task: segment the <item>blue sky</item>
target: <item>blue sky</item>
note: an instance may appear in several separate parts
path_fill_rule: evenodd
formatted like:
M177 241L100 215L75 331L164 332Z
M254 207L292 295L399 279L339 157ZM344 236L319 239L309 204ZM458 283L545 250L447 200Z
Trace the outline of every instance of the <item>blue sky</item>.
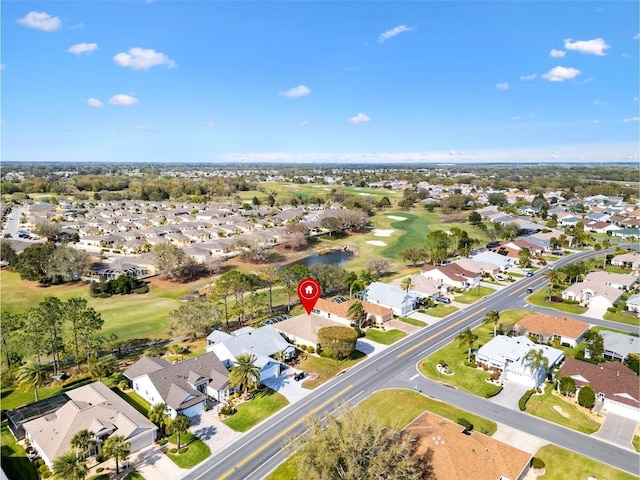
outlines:
M554 161L638 161L639 141L639 2L556 1L422 1L416 2L330 1L232 1L142 1L2 2L2 158L6 161L132 161L211 162L232 161L371 162Z

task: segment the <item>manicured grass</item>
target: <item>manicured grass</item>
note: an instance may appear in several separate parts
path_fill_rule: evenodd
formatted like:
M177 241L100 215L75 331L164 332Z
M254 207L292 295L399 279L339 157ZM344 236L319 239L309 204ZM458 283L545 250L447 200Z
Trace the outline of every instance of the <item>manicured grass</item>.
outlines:
M1 462L2 468L10 479L30 480L38 480L38 476L36 470L27 457L22 446L18 445L14 437L8 427L6 422L3 422L0 428Z
M308 379L303 382L303 387L313 389L337 375L341 371L354 365L366 358L365 354L356 350L353 353L350 358L339 362L335 360L312 355L308 355L307 358L300 363L299 368L308 373L314 373L318 375L318 379Z
M587 309L578 305L567 304L563 303L553 303L548 301L549 295L545 288L535 292L527 297L529 303L539 306L553 309L564 312L577 314L581 314L585 313ZM560 296L562 290L557 290L553 295Z
M636 326L640 325L640 318L632 314L627 313L620 311L616 312L606 312L603 317L603 319L617 322Z
M20 280L18 273L2 270L0 276L2 287L0 294L0 306L3 312L20 312L38 304L48 296L55 296L64 301L74 297L86 298L89 306L101 314L104 324L101 335L107 337L113 333L117 335L120 341L135 339L161 339L169 337L169 313L182 305L178 297L207 282L203 280L189 284L174 284L171 288L152 285L149 293L142 295L115 295L109 298L94 298L89 295L89 286L85 283L78 283L45 287L36 282Z
M366 338L375 342L386 345L389 345L405 337L406 333L400 330L394 329L383 331L373 328L369 328L366 333Z
M239 404L236 412L230 417L225 420L226 424L235 431L244 432L260 422L285 406L289 403L284 396L270 389L265 390L257 393L251 401Z
M439 318L443 318L449 315L458 311L458 307L450 306L439 304L434 307L425 310L425 314L435 317Z
M121 391L118 387L113 387L112 390L131 405L139 412L146 416L148 416L150 405L149 403L133 390L128 390L125 392Z
M526 405L526 411L531 414L563 426L588 434L594 433L600 429L600 424L591 418L589 414L582 411L574 404L555 395L552 395L553 385L547 383L544 395L532 395ZM570 417L565 417L553 407L561 408Z
M637 476L622 471L610 466L568 450L552 445L546 445L539 450L535 455L543 460L546 466L546 473L539 479L546 480L564 480L568 479L585 480L590 477L609 480L637 480Z
M422 321L418 320L408 317L397 317L399 318L396 318L402 322L415 326L420 327L424 327L428 325L428 324Z
M196 436L190 433L188 433L181 436L181 447L187 446L188 450L184 453L180 454L172 454L167 451L166 455L177 465L181 468L188 469L193 467L201 462L210 456L211 452L208 446ZM177 446L177 438L173 434L169 440L171 444Z
M463 293L459 294L454 297L454 301L467 304L470 304L475 302L490 294L494 293L497 290L487 287L482 287L477 288L477 287Z
M496 423L439 401L427 397L417 392L404 389L389 389L376 392L355 407L370 412L380 418L385 427L404 428L426 410L456 422L460 418L464 418L470 421L474 426L474 430L493 435L497 429ZM286 460L268 476L265 480L289 480L298 478L295 466L295 454Z
M634 449L638 452L640 452L640 436L635 435L633 438L632 442Z
M145 479L139 472L135 471L131 472L125 477L125 480L145 480Z
M10 410L20 406L35 402L34 390L23 390L14 385L2 388L1 394L3 410ZM87 377L86 379L70 385L64 388L62 383L56 382L48 386L42 387L38 389L39 401L78 387L95 381Z

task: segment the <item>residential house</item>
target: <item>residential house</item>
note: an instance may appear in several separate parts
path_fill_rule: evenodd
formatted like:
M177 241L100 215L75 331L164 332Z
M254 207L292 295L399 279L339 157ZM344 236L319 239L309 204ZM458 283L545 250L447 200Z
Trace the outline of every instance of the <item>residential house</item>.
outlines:
M617 360L623 362L631 353L640 354L640 339L636 336L618 333L605 330L599 332L603 339L605 348L604 355L605 359L610 360Z
M407 277L397 278L390 283L401 288L401 283L404 278L409 278L412 285L410 291L422 297L434 297L441 294L446 294L449 290L449 285L443 283L439 281L431 279L419 274L415 274Z
M605 285L625 291L629 291L638 281L638 277L630 274L621 274L603 271L594 271L587 274L584 280L586 282L592 282L601 283Z
M446 265L437 266L429 264L425 264L421 269L421 275L427 278L438 282L445 283L450 286L462 289L469 289L479 284L482 276L479 273L467 270L455 263L451 263Z
M611 265L625 268L629 268L633 271L640 269L640 254L636 253L628 253L616 255L611 259Z
M27 438L48 466L51 467L55 459L65 452L72 450L71 441L74 435L81 430L90 430L97 444L89 451L90 457L99 454L106 439L113 435L121 435L129 445L132 453L151 445L155 441L158 427L101 382L95 382L65 392L62 396L68 400L54 411L25 422L21 425Z
M124 372L124 376L130 381L133 389L148 402L152 405L166 403L168 415L173 419L179 413L191 418L203 413L207 397L220 401L226 400L233 391L228 381L228 369L218 358L214 353L207 353L202 355L184 360L173 364L161 358L149 357L143 357L132 366Z
M498 253L491 251L486 251L480 252L473 256L473 260L480 262L489 263L494 264L499 266L501 271L506 271L518 264L519 260L518 258L509 257L506 250L504 250L503 253Z
M528 315L514 325L521 333L525 332L534 337L538 343L552 343L554 340L565 346L574 347L580 342L589 329L589 325L585 323L570 317L545 315L545 314L532 313Z
M626 309L633 312L640 313L640 294L634 294L629 297L626 302Z
M415 310L420 302L420 296L410 291L406 292L401 288L395 285L378 282L373 282L363 292L359 292L355 295L360 299L375 304L384 306L392 310L395 315L400 316L404 316Z
M350 307L358 300L354 299L348 299L345 301L333 301L329 299L319 298L314 306L312 313L322 317L330 319L340 323L346 326L350 326L353 321L348 314ZM362 300L361 301L365 315L365 321L377 325L382 325L393 319L393 311L389 308Z
M622 229L614 230L611 232L612 236L622 238L625 240L635 240L640 239L640 228L624 228Z
M291 343L309 346L317 349L319 345L318 335L317 334L320 329L325 327L344 326L343 322L338 321L322 316L313 313L309 315L303 314L290 318L284 320L274 324L273 327Z
M425 412L412 422L405 429L413 438L419 437L416 454L421 455L432 449L432 464L435 476L440 479L453 480L524 480L531 466L532 454L500 441L477 431L468 432L460 425L442 417L430 412Z
M554 368L560 365L564 358L564 354L561 350L545 345L536 344L526 336L510 337L502 335L498 335L477 350L476 361L480 364L502 371L501 381L513 381L533 387L541 384L549 373L553 372ZM548 363L548 369L540 367L536 371L532 371L530 362L524 360L530 350L541 350Z
M463 269L467 271L472 272L480 276L484 273L490 274L492 276L500 272L500 266L492 263L483 262L470 258L464 258L464 257L454 261L453 263L459 266Z
M272 325L267 325L257 329L246 327L235 331L230 334L217 330L213 331L207 338L207 351L214 353L223 364L229 369L233 367L235 358L240 354L251 353L256 356L255 365L261 369L260 380L277 377L280 373L281 362L271 357L282 354L284 359L291 359L295 354L295 347L286 341Z
M627 367L619 362L615 361L595 364L578 360L571 358L567 358L559 373L559 378L569 376L574 379L578 388L577 397L580 388L588 384L595 390L597 397L595 411L603 411L623 416L636 422L640 422L640 377Z
M602 308L609 308L619 301L623 293L623 291L614 287L598 282L590 281L584 281L573 284L562 292L562 298L565 299L577 301L581 304L587 306L599 306Z

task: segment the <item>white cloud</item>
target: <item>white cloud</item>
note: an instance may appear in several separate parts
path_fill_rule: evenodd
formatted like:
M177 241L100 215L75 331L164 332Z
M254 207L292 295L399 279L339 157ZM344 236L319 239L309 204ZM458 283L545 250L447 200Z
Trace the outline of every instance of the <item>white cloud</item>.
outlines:
M542 77L550 81L555 82L562 82L566 80L572 79L576 77L581 74L580 70L570 67L557 66L555 67L545 74L542 75Z
M129 106L138 103L138 99L132 96L124 94L117 94L110 98L108 102L113 105Z
M85 23L81 22L79 24L71 26L71 29L76 30L80 30L84 28L84 24Z
M508 82L502 82L504 83L500 83L496 84L496 88L499 90L507 90L509 87L510 86Z
M59 17L55 17L47 13L43 12L31 11L25 17L18 19L18 23L34 29L48 32L57 30L62 27L62 23Z
M632 38L636 40L640 39L640 33L638 33Z
M371 118L367 116L368 115L361 113L359 113L355 116L351 117L347 119L348 122L352 124L357 124L371 121Z
M517 121L522 119L523 118L522 115L516 115L511 118L512 121Z
M3 63L1 64L0 65L0 70L4 70L6 69L6 65Z
M551 57L556 58L561 58L565 56L566 54L566 52L561 50L553 49L552 49L549 54Z
M135 125L131 127L131 130L139 131L152 132L156 131L157 130L153 127L148 126L144 125Z
M640 117L633 117L631 118L627 118L623 119L623 122L627 123L632 122L638 122L640 121Z
M594 124L598 124L602 122L602 120L598 119L596 119L591 122Z
M143 70L150 69L151 67L164 65L168 68L175 68L177 66L173 60L163 53L150 49L137 47L129 49L128 53L123 52L119 53L113 57L114 62L120 66L132 68L136 70Z
M305 96L310 95L312 90L308 86L304 85L298 85L300 86L293 87L288 90L279 92L279 95L289 98L297 98Z
M535 73L533 74L520 76L520 80L525 81L534 80L537 76L537 74Z
M404 32L408 32L414 30L413 28L405 25L400 25L395 27L380 34L378 41L380 43L392 38L397 35Z
M603 51L611 47L601 38L596 39L583 41L577 41L573 42L572 39L565 39L564 48L568 50L577 51L581 53L603 56L607 54Z
M103 102L98 99L93 98L89 98L86 102L86 105L91 107L95 107L98 108L103 106Z
M297 126L305 126L309 125L309 121L305 119L305 120L298 122Z
M212 121L206 121L205 120L204 125L211 128L216 127L216 122Z
M73 53L79 55L83 53L90 53L98 49L97 43L79 43L81 44L76 44L70 47L67 51L69 53Z

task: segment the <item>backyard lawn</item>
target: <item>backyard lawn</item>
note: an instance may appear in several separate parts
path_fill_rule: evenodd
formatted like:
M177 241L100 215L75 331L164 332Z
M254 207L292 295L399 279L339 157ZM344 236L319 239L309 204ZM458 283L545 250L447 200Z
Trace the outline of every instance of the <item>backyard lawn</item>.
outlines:
M6 422L3 422L0 427L1 455L1 460L2 468L9 478L24 480L38 480L38 476L35 469L27 457L22 447L16 443L15 438L9 429Z
M189 433L181 435L181 448L187 446L187 451L181 454L179 453L171 453L167 451L167 456L177 465L181 468L188 469L193 467L201 462L210 456L211 452L208 446L196 436L189 432ZM170 444L177 446L177 438L175 434L168 438Z
M406 333L397 329L393 329L384 331L377 329L373 328L369 328L366 332L366 338L370 340L380 344L389 345L405 337Z
M313 389L337 375L341 371L354 365L366 358L365 354L356 350L350 358L339 362L332 359L310 355L298 365L298 368L308 373L314 373L319 376L315 379L308 379L303 382L303 388Z
M397 320L401 321L401 322L409 324L418 327L426 327L428 324L422 321L414 319L415 318L405 317L397 317Z
M224 421L229 427L238 432L244 432L282 408L289 403L284 396L268 388L255 394L254 398L250 401L239 404L236 408L236 412Z
M638 326L640 325L640 317L633 314L622 311L610 312L607 311L603 317L604 319L621 323Z
M600 424L592 418L590 413L586 413L574 404L555 395L552 396L553 384L546 384L544 395L532 395L529 399L526 405L526 412L557 424L588 434L594 433L600 429Z
M458 311L458 308L453 306L448 306L440 304L437 304L435 307L422 310L421 308L420 312L433 317L439 318L443 318L449 315Z
M637 480L637 476L622 471L610 466L568 450L563 449L554 445L547 445L538 450L535 456L543 460L546 466L546 473L539 479L544 480L565 480L569 479L584 480L591 478L611 480Z
M467 304L470 304L475 302L490 294L494 293L496 290L488 287L484 287L480 286L468 291L458 294L454 297L454 301Z
M544 288L535 292L527 297L528 301L533 304L539 306L549 308L568 313L579 314L584 314L587 309L578 305L548 302L549 294ZM561 295L561 290L557 289L554 293L554 295L559 296Z

